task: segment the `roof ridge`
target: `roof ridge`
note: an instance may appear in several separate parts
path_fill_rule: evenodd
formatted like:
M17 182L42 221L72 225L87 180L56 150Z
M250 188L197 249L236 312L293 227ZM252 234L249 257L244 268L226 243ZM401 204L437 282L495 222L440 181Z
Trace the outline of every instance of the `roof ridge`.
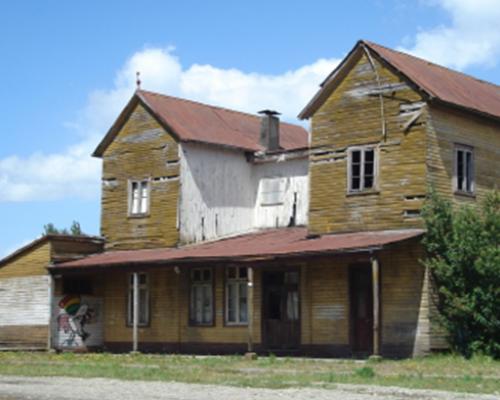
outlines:
M364 39L360 41L370 47L375 46L380 47L388 51L412 58L426 63L431 66L437 67L444 70L457 74L461 75L465 77L486 85L495 87L500 89L500 85L489 81L478 78L470 74L465 73L461 71L436 63L415 55L399 50L390 48L386 46L373 42Z
M146 90L141 89L136 92L150 94L155 96L164 97L184 102L190 103L207 107L215 109L243 115L249 117L260 119L258 115L247 112L242 111L220 106L203 103L204 102L184 98L165 94ZM303 128L301 125L288 122L280 121L280 124L284 124Z

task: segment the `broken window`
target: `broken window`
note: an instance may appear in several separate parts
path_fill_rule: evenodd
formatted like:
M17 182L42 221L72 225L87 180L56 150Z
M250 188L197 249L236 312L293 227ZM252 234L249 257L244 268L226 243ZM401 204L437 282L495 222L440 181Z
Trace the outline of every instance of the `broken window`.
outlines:
M247 267L227 267L226 272L226 324L245 324L248 322L247 299Z
M144 180L142 181L131 181L130 184L129 215L146 215L149 211L149 180Z
M212 268L195 268L191 270L191 284L190 307L190 320L193 325L209 325L213 324L213 283Z
M375 187L376 177L376 152L374 147L354 147L349 149L348 154L348 192L360 192L366 190L370 190Z
M461 145L456 145L455 150L455 172L454 176L455 184L455 190L459 192L467 193L471 194L474 193L474 165L473 148Z
M139 273L138 276L139 305L138 322L138 326L147 326L149 323L149 282L147 273ZM129 278L128 301L127 324L132 326L133 322L134 306L133 307L134 295L134 274L130 274Z

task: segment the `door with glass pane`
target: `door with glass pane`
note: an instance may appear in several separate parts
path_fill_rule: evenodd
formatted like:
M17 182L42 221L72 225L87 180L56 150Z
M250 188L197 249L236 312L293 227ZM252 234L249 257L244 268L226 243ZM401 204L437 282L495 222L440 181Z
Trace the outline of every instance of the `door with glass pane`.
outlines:
M262 280L263 285L262 320L262 328L263 344L265 348L271 351L276 350L290 350L297 349L300 345L300 310L299 287L299 273L296 269L292 271L263 271Z

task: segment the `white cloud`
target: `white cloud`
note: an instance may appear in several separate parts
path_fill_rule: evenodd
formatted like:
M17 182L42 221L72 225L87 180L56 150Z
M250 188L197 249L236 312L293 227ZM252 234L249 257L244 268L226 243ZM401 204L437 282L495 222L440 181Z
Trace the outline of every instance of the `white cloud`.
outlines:
M450 16L450 24L440 25L428 30L423 30L417 33L413 42L413 46L403 46L402 50L437 63L461 70L471 66L493 66L497 64L500 54L500 0L426 0L424 3L440 7Z
M313 63L279 75L267 75L256 73L248 73L235 69L223 69L208 65L193 65L185 70L172 48L147 48L134 54L116 74L113 88L109 90L96 90L90 93L86 107L81 112L77 121L65 124L67 128L78 130L82 136L82 141L60 153L49 154L39 153L23 158L12 156L0 160L0 202L12 201L51 200L71 197L88 198L97 198L99 190L100 162L90 157L92 151L115 119L135 90L135 72L140 71L144 89L191 99L254 113L262 108L273 108L283 113L283 119L292 120L317 90L318 85L340 61L335 59L321 59Z

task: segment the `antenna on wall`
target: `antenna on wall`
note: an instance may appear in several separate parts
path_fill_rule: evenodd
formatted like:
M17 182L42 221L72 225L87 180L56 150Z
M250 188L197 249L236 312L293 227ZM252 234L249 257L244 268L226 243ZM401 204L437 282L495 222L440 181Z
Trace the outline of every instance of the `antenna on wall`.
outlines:
M137 71L136 74L136 89L138 90L142 89L141 88L140 71Z

